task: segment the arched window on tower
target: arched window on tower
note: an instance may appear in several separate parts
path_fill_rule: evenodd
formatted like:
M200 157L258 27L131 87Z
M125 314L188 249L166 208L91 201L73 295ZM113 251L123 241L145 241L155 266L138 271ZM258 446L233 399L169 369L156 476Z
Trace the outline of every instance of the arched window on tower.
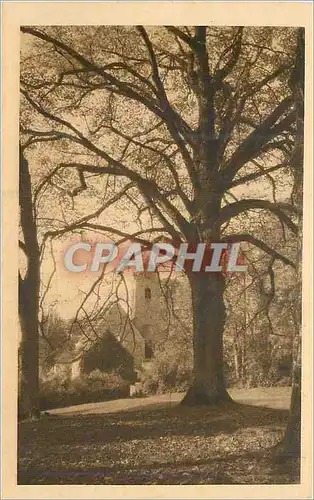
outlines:
M151 289L148 287L146 287L145 290L145 299L147 300L151 300Z

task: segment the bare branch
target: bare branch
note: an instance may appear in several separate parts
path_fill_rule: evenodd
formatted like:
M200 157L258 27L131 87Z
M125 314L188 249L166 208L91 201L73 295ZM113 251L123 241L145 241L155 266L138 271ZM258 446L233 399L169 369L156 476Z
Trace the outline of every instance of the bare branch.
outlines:
M260 152L262 147L272 139L288 128L295 119L295 114L292 112L275 125L279 118L285 114L292 106L292 98L291 96L284 99L264 120L239 146L228 161L222 171L225 184L230 183L230 182L240 168Z
M183 41L193 49L195 48L196 44L194 37L189 36L177 27L173 26L165 26L165 27L169 33L170 32L179 38Z
M268 175L272 172L279 170L279 169L287 167L289 165L285 162L273 166L267 169L262 169L258 172L255 172L247 175L235 180L234 181L230 183L229 188L230 189L237 186L242 185L250 181L254 181L264 176Z
M273 257L274 259L282 261L284 264L288 265L294 269L296 268L296 264L289 259L270 247L264 242L253 236L249 234L231 234L222 238L222 241L227 242L233 243L246 241L259 248L269 255Z
M221 213L219 217L218 223L223 223L230 219L230 218L238 216L239 214L249 210L256 209L260 209L269 211L278 217L294 234L298 235L298 228L296 224L282 211L284 210L288 210L293 213L296 213L295 207L289 204L277 203L273 203L265 200L253 199L245 199L228 205L222 208Z
M231 51L231 55L224 67L217 71L214 77L215 81L215 85L217 89L220 88L223 81L231 72L237 63L241 52L243 33L244 27L240 26L238 29L231 46L229 50Z

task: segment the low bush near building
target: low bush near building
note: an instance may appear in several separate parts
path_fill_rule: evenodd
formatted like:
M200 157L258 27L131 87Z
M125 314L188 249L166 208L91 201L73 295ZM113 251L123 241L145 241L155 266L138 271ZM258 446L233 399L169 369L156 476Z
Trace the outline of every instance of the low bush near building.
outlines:
M103 401L112 399L116 399L120 397L127 397L129 392L129 382L125 380L116 372L102 372L99 370L95 370L87 375L82 375L72 380L60 374L54 374L41 382L40 393L40 409L44 410L53 408L70 406L80 404Z

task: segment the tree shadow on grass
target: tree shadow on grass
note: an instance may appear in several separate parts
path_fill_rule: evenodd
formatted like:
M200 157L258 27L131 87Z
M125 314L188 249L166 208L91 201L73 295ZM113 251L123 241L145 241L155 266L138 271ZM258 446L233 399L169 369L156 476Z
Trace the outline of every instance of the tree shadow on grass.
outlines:
M235 403L219 406L186 408L181 406L154 405L151 407L137 408L110 414L63 416L49 416L37 422L22 422L19 428L19 484L263 484L280 484L297 482L299 472L298 465L282 467L273 465L267 446L271 445L270 441L259 450L252 450L255 446L255 432L258 440L264 440L264 430L281 433L287 421L288 411ZM248 434L239 438L244 440L249 436L249 443L243 442L247 449L237 454L235 449L232 454L222 443L222 448L211 449L211 440L207 441L203 456L195 455L188 458L190 451L187 445L185 458L181 453L180 437L191 437L193 443L204 443L205 439L221 434L223 443L223 437L248 428ZM151 456L150 445L146 440L157 440L169 437L173 447L168 449L168 440L160 442L164 448L159 457ZM132 458L131 452L140 446L142 462L133 459L126 466L121 458ZM104 456L104 466L99 468L94 460L94 450L99 454L101 464ZM179 455L175 453L179 445Z
M179 406L171 407L148 407L102 415L78 415L70 417L60 416L47 417L37 422L24 422L20 425L19 438L21 448L26 447L32 442L49 446L49 442L62 445L76 444L109 443L117 440L122 441L151 439L169 436L213 436L220 433L230 434L240 429L251 427L257 428L266 426L281 427L285 424L288 414L286 410L272 409L235 403L220 406L187 408Z

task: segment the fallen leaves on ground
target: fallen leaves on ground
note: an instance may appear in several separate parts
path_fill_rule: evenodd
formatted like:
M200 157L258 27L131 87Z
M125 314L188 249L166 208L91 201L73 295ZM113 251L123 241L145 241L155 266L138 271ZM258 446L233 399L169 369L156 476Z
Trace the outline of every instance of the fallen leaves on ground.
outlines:
M272 459L271 449L281 438L285 427L288 413L284 411L236 404L226 406L191 408L179 406L162 406L102 415L48 416L37 422L21 422L19 429L19 484L283 484L299 482L299 464L293 460L283 465L275 465Z

